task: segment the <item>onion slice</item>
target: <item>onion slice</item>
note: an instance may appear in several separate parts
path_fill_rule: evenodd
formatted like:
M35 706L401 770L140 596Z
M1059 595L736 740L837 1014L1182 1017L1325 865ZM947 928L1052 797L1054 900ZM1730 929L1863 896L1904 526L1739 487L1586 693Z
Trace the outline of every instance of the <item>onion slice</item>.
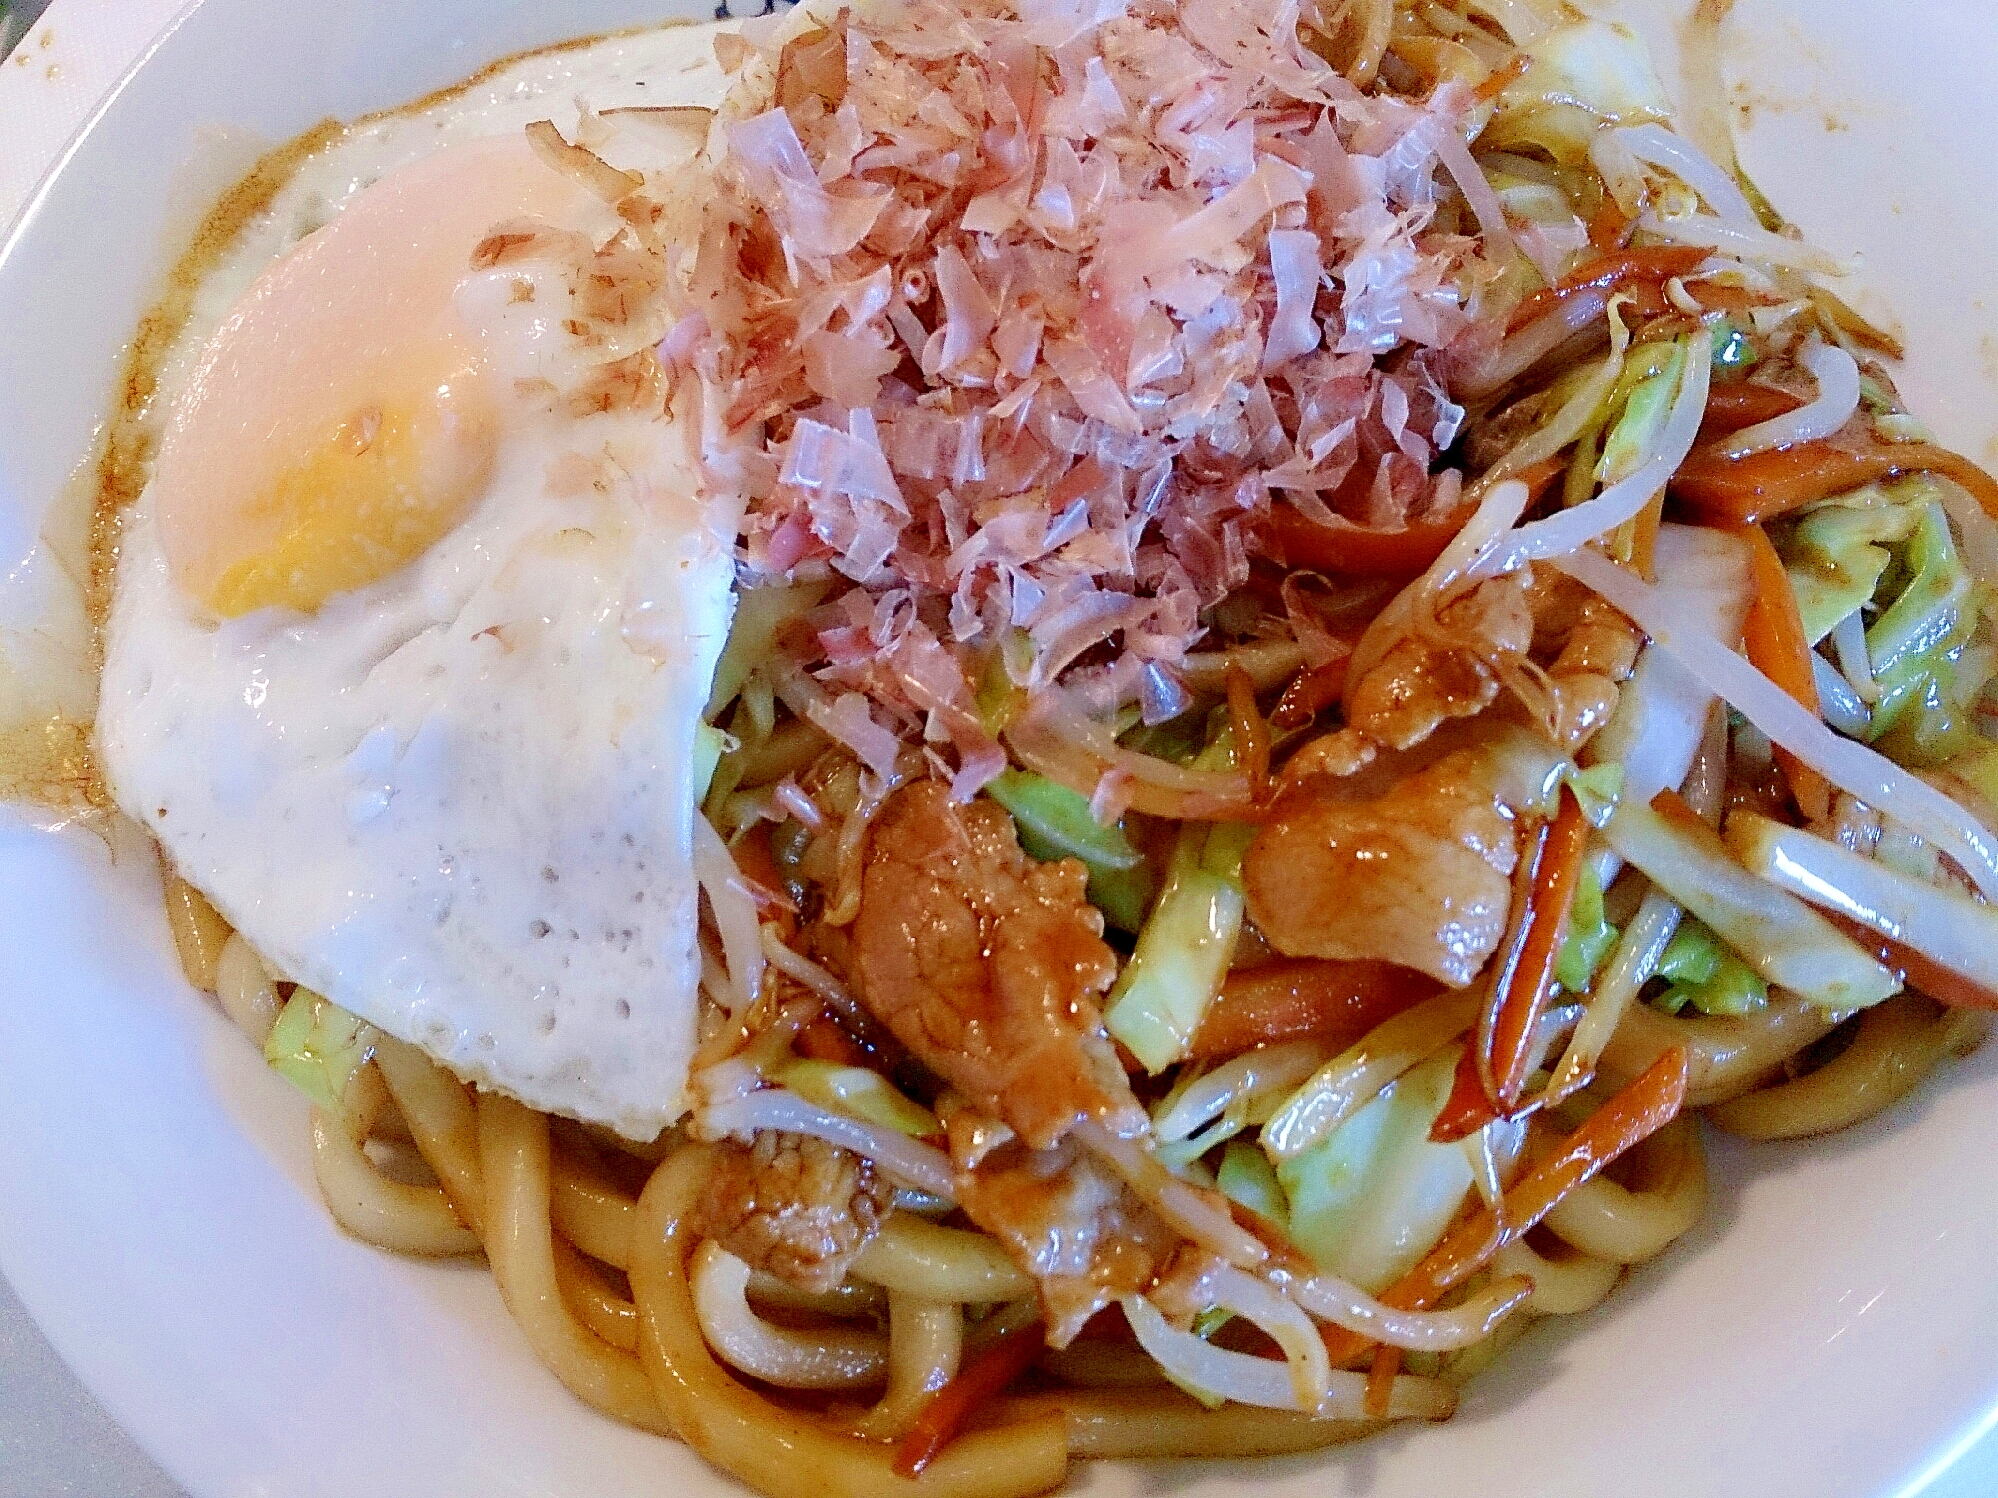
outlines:
M1463 1034L1477 1019L1480 997L1476 991L1446 991L1388 1019L1319 1070L1291 1096L1263 1127L1261 1141L1265 1150L1277 1161L1292 1159L1317 1144L1397 1078Z
M721 939L730 983L736 1001L735 1012L741 1013L760 995L765 959L756 905L724 840L697 808L692 819L692 862L700 888L707 895Z
M1221 1268L1211 1272L1215 1308L1226 1310L1249 1321L1271 1338L1284 1353L1289 1364L1299 1409L1315 1409L1321 1404L1331 1385L1331 1372L1323 1339L1305 1310L1260 1279L1234 1268Z
M1687 617L1674 598L1598 552L1583 551L1555 560L1553 565L1595 590L1643 629L1657 647L1674 656L1779 745L1853 795L1933 842L1961 865L1988 899L1998 899L1998 839L1959 804L1871 749L1838 735L1745 660Z
M1718 450L1727 459L1740 459L1756 453L1822 439L1842 429L1857 411L1860 403L1860 374L1853 356L1838 346L1814 341L1804 351L1799 360L1817 380L1819 393L1814 400L1792 411L1741 430L1726 439Z
M1165 1370L1184 1385L1239 1404L1286 1410L1300 1409L1288 1363L1220 1349L1189 1332L1175 1330L1148 1299L1133 1295L1120 1302L1141 1347ZM1427 1379L1398 1375L1391 1387L1386 1418L1446 1418L1455 1405L1454 1397L1446 1385ZM1327 1390L1310 1413L1325 1418L1356 1420L1370 1418L1366 1406L1367 1374L1335 1371L1329 1375Z
M1845 1011L1875 1004L1900 989L1899 981L1864 950L1799 899L1751 875L1738 864L1714 832L1682 807L1678 816L1665 816L1652 806L1626 800L1603 830L1605 838L1615 850L1706 924L1770 984L1798 992L1827 1010Z
M1855 267L1819 248L1763 229L1737 227L1709 214L1693 214L1663 217L1647 210L1638 219L1638 228L1670 242L1695 246L1726 253L1753 263L1832 276L1849 275Z
M1251 1049L1213 1069L1190 1084L1155 1122L1155 1136L1165 1144L1187 1139L1216 1119L1251 1102L1258 1094L1287 1092L1304 1082L1330 1057L1329 1049L1321 1040L1305 1039Z

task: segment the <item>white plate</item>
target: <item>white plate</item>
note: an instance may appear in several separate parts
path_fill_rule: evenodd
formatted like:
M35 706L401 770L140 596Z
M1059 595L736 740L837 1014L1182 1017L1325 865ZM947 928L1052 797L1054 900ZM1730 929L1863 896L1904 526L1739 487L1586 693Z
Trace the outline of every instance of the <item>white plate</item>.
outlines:
M177 977L147 861L114 862L88 837L53 838L0 825L0 943L8 997L0 1034L0 1265L63 1355L117 1417L196 1498L731 1492L676 1446L618 1428L574 1404L524 1349L483 1270L402 1262L342 1239L323 1214L310 1178L302 1104ZM1469 1394L1458 1420L1318 1457L1257 1466L1080 1469L1083 1490L1409 1497L1471 1490L1556 1498L1772 1495L1867 1498L1907 1492L1992 1420L1998 1395L1998 1187L1984 1142L1998 1125L1998 1048L1961 1065L1877 1123L1815 1146L1717 1148L1714 1205L1690 1239L1575 1327L1542 1328ZM564 7L482 0L355 0L327 7L207 0L186 15L119 87L0 248L0 557L24 557L64 476L88 454L120 349L187 209L173 185L200 128L220 122L280 140L327 114L350 115L423 93L508 50L661 15L638 0L578 0ZM1746 158L1772 197L1833 250L1865 252L1868 283L1890 292L1916 351L1905 385L1948 441L1988 459L1998 430L1998 320L1981 295L1998 220L1984 187L1998 40L1983 0L1908 0L1888 19L1869 0L1744 0L1731 53L1755 119ZM1646 30L1669 48L1673 7L1645 0Z

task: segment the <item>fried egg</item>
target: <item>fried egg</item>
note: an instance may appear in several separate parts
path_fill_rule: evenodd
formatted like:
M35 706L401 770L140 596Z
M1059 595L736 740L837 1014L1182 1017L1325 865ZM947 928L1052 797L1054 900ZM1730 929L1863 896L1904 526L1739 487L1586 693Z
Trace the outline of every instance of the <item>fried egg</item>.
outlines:
M592 300L592 267L616 269L630 233L609 202L529 142L524 126L543 118L643 181L656 237L691 244L694 141L620 109L717 101L711 27L682 27L527 59L453 97L349 131L312 157L200 290L188 329L164 365L156 459L147 488L124 518L105 644L97 749L114 797L283 977L305 984L473 1080L550 1110L648 1139L680 1114L698 1017L698 887L691 867L697 734L732 610L734 512L702 483L700 422L688 395L667 396L648 354L660 334L643 296Z

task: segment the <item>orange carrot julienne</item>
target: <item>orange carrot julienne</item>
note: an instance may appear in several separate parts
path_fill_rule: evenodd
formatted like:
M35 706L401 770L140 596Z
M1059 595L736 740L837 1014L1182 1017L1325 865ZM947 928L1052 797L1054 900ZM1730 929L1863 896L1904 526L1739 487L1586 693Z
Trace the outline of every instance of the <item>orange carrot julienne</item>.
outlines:
M1467 1137L1494 1120L1497 1116L1479 1073L1475 1046L1466 1046L1459 1059L1451 1091L1433 1123L1429 1137L1432 1142L1451 1143Z
M1998 1011L1998 993L1932 960L1914 948L1886 936L1837 910L1820 910L1823 915L1852 938L1906 984L1947 1007Z
M1726 436L1796 410L1806 403L1804 398L1777 388L1740 381L1717 381L1711 386L1700 430L1701 438Z
M1668 1051L1582 1123L1553 1154L1506 1192L1500 1213L1486 1206L1462 1222L1430 1253L1380 1297L1389 1306L1410 1310L1427 1308L1489 1261L1500 1249L1535 1227L1558 1203L1630 1149L1669 1123L1683 1107L1688 1079L1687 1052L1683 1046ZM1334 1367L1345 1367L1367 1352L1373 1340L1341 1328L1327 1328L1324 1339Z
M892 1468L901 1476L915 1478L956 1434L968 1416L980 1405L1002 1392L1031 1366L1043 1348L1042 1324L1038 1321L1002 1333L992 1346L929 1397L912 1427L897 1448Z
M1376 1347L1365 1390L1363 1409L1368 1418L1386 1419L1391 1406L1394 1379L1400 1370L1402 1360L1400 1348L1383 1344Z
M1814 717L1822 713L1812 662L1813 653L1805 632L1795 595L1777 552L1761 525L1730 527L1749 546L1753 594L1745 629L1746 652L1751 663ZM1831 789L1828 779L1779 746L1774 753L1798 806L1807 820L1817 821L1829 813Z
M1538 849L1528 906L1518 941L1495 980L1490 1022L1479 1042L1489 1045L1492 1100L1498 1112L1509 1117L1517 1110L1531 1060L1533 1035L1554 986L1554 972L1574 899L1590 828L1575 795L1564 787L1560 794L1560 806Z
M1881 443L1850 433L1730 459L1714 443L1697 446L1670 481L1671 497L1707 519L1722 524L1755 524L1805 505L1883 479L1921 472L1936 473L1957 483L1973 495L1988 514L1998 517L1998 482L1970 460L1929 443Z

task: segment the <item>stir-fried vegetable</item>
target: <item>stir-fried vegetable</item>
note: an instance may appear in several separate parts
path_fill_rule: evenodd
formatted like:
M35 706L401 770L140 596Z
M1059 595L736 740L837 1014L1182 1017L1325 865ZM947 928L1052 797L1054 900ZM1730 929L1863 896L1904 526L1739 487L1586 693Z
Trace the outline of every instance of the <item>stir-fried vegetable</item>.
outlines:
M928 1398L917 1420L896 1449L893 1465L895 1473L905 1478L917 1478L980 1405L994 1398L1032 1365L1044 1347L1040 1322L1005 1329L987 1350Z
M1749 870L1916 952L1983 991L1985 1000L1966 999L1957 985L1923 984L1913 971L1909 979L1944 1002L1972 1002L1977 1007L1991 1007L1990 995L1998 995L1998 911L1953 889L1917 880L1875 859L1864 858L1828 840L1753 813L1738 812L1727 822L1726 842Z
M1206 861L1209 834L1195 824L1183 831L1168 877L1110 996L1104 1015L1106 1028L1154 1074L1183 1058L1211 1002L1220 993L1245 910L1239 878L1240 846L1227 849L1218 851L1219 872Z
M1816 646L1838 623L1870 603L1892 559L1891 546L1907 539L1920 519L1920 510L1894 501L1889 490L1870 485L1811 512L1794 526L1783 548L1787 571L1807 640Z
M1114 927L1135 932L1140 928L1156 882L1142 854L1129 840L1121 822L1106 827L1095 819L1086 796L1030 771L1008 769L989 782L984 790L1013 815L1023 848L1030 856L1044 861L1064 857L1079 858L1089 869L1088 896Z
M1987 512L1998 514L1998 482L1958 455L1928 443L1879 443L1844 433L1834 437L1732 459L1714 447L1697 448L1677 469L1670 489L1679 500L1720 523L1757 523L1884 479L1929 472L1951 479L1972 492Z
M1746 622L1746 652L1751 663L1806 710L1816 715L1820 709L1811 649L1787 575L1774 548L1761 526L1744 526L1737 532L1747 544L1754 594ZM1809 818L1823 817L1829 809L1830 787L1824 776L1796 758L1789 750L1778 747L1775 755L1800 810Z
M1975 702L1996 663L1986 654L1966 673L1966 649L1978 621L1971 580L1951 538L1948 521L1939 503L1927 504L1908 544L1903 565L1911 575L1890 606L1866 633L1866 645L1879 695L1871 717L1871 737L1901 762L1923 766L1938 764L1972 746L1976 736L1970 720Z
M343 1113L350 1086L371 1055L375 1034L373 1027L313 991L298 987L273 1024L265 1045L265 1057L274 1070L298 1087L315 1105L337 1115Z
M942 1134L942 1127L935 1115L898 1091L881 1073L861 1065L845 1065L821 1059L805 1058L789 1061L774 1072L771 1079L820 1107L918 1138L932 1138Z
M1277 1163L1276 1173L1290 1206L1288 1224L1291 1237L1320 1268L1376 1292L1399 1277L1441 1236L1473 1182L1467 1155L1459 1145L1431 1142L1430 1129L1450 1090L1460 1049L1452 1046L1404 1074L1344 1122L1319 1145Z
M1537 1026L1554 988L1557 960L1580 878L1583 857L1590 830L1579 801L1571 791L1563 795L1557 816L1541 833L1534 854L1529 892L1523 909L1515 913L1515 935L1502 950L1479 1031L1480 1069L1491 1101L1503 1117L1516 1110L1533 1060Z
M1688 1073L1686 1052L1681 1048L1666 1052L1626 1087L1596 1110L1557 1150L1506 1192L1502 1205L1486 1208L1459 1224L1434 1250L1381 1294L1385 1304L1403 1308L1429 1307L1483 1266L1503 1245L1527 1234L1560 1201L1676 1117L1685 1099ZM1328 1333L1328 1353L1335 1366L1344 1365L1365 1352L1369 1341L1356 1333Z
M1257 1146L1236 1138L1228 1142L1216 1174L1216 1187L1231 1200L1274 1223L1283 1223L1289 1219L1289 1205L1277 1173L1267 1157Z
M1658 960L1657 975L1667 980L1671 987L1652 1002L1668 1013L1676 1013L1689 1004L1703 1015L1737 1016L1767 1005L1768 986L1753 969L1727 949L1703 922L1684 920Z
M1745 872L1716 834L1671 793L1662 793L1652 807L1625 802L1605 830L1612 845L1738 953L1765 982L1801 993L1828 1010L1850 1010L1877 1002L1900 988L1894 976L1803 902Z
M1563 990L1577 995L1589 989L1595 974L1614 948L1620 935L1619 929L1606 920L1601 878L1590 864L1584 862L1580 871L1573 903L1555 967L1555 977Z

